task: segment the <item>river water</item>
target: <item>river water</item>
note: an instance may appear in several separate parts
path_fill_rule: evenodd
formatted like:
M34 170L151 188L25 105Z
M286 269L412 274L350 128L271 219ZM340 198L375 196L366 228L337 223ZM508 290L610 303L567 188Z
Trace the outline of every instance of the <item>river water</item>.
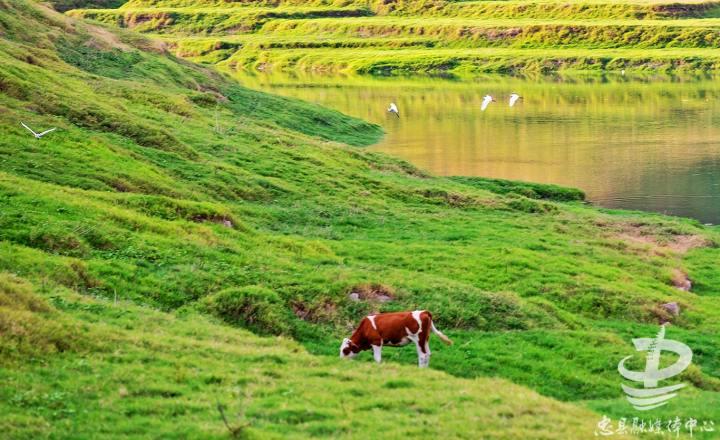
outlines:
M492 75L466 77L417 75L409 76L356 76L279 73L259 73L239 71L232 74L246 87L315 102L381 125L387 133L382 142L369 148L404 158L439 175L479 176L555 184L583 189L596 206L653 212L694 218L704 223L720 224L720 78L705 76L620 75L568 76L563 75L524 77ZM481 112L482 97L488 93L496 100ZM524 98L509 108L509 95L515 91ZM392 101L400 109L400 118L386 111Z

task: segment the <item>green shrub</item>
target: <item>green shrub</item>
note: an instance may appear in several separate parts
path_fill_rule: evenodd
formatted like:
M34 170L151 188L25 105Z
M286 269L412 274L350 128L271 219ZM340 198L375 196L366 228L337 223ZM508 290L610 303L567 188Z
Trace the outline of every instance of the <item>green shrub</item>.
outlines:
M218 103L216 96L211 93L203 93L201 94L194 94L190 95L189 99L196 104L202 107L208 108L213 107Z
M548 203L542 203L517 194L513 192L510 192L505 195L509 199L506 203L509 208L513 210L528 213L556 213L559 211L556 206Z
M584 191L574 188L562 187L550 184L542 184L527 182L477 177L450 176L449 179L472 187L486 190L498 194L516 193L531 199L542 199L562 202L586 200Z
M288 329L291 315L278 295L271 290L258 286L247 286L223 290L203 300L201 306L205 311L219 317L230 324L241 326L263 334L280 334Z

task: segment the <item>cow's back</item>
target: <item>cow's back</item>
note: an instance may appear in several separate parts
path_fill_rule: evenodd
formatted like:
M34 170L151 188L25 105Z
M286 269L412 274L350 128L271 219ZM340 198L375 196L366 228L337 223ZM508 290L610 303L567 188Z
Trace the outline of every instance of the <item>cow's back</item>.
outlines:
M383 340L388 341L399 341L411 334L418 334L418 332L425 334L429 329L430 325L429 312L423 311L416 311L412 312L400 312L371 315L367 318L374 321L376 327Z

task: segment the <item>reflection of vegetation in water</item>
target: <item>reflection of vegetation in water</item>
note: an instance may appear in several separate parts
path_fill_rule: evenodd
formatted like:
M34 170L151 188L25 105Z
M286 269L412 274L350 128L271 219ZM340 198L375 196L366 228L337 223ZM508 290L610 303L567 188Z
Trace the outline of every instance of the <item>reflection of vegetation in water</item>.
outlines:
M493 75L470 76L444 75L381 76L316 74L299 72L256 74L244 71L230 71L247 86L318 102L382 125L388 133L383 142L372 148L404 157L439 174L489 177L560 184L585 189L590 200L603 206L643 210L697 218L715 224L720 223L720 149L715 141L720 135L715 121L720 95L720 82L713 76L613 75L526 75L517 77ZM397 121L388 118L384 109L391 100L398 104L404 117ZM485 93L491 93L498 101L481 113L480 104ZM512 108L507 107L508 95L516 91L525 98Z

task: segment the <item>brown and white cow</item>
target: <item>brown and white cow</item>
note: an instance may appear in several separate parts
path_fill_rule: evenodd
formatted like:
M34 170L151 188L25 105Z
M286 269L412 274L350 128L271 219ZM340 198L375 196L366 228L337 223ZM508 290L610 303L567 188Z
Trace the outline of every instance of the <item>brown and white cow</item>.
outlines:
M428 367L431 352L428 343L431 330L445 342L452 346L453 342L435 328L430 311L415 311L370 315L363 319L351 337L344 339L340 349L340 358L354 358L359 352L372 349L375 361L381 363L381 351L383 346L398 347L403 347L414 341L419 357L419 368Z

